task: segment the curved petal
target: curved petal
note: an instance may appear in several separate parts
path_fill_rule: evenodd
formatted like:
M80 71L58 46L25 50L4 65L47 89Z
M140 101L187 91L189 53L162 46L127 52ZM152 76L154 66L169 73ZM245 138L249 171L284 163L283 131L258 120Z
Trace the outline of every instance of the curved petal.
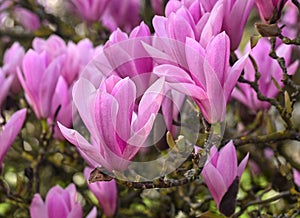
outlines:
M247 153L247 154L241 162L238 167L237 172L238 177L241 178L243 172L247 164L249 157L249 153Z
M206 184L207 184L209 190L217 205L218 207L220 203L220 202L222 198L226 192L228 187L227 188L224 179L223 181L223 177L220 173L212 164L208 162L204 167L202 173L202 175Z
M235 178L236 178L237 174L237 160L236 151L234 145L232 141L231 141L223 147L219 153L219 155L217 165L217 169L223 177L226 187L229 188Z
M35 194L31 202L30 207L30 214L31 218L49 218L47 208L42 199L40 195L39 194Z
M49 191L46 197L45 203L47 207L49 216L51 218L53 217L58 218L65 218L68 216L69 210L67 203L65 202L63 198L61 198L61 195L64 190L61 191L61 189L59 186L55 186Z

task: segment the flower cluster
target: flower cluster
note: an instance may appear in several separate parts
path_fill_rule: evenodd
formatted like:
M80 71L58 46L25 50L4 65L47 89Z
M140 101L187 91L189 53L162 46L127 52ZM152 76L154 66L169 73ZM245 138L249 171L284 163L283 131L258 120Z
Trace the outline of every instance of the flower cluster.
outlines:
M298 115L300 90L298 79L299 11L300 6L293 1L281 0L174 0L164 1L116 0L24 1L20 0L12 1L4 0L0 5L0 39L3 44L0 78L0 199L9 204L8 209L0 203L0 213L15 210L13 215L17 217L84 217L92 218L99 216L96 205L101 207L101 215L108 217L122 217L135 216L139 213L153 217L179 217L181 213L195 218L208 210L228 216L238 217L251 205L269 203L261 197L271 189L279 195L269 198L269 202L283 198L281 205L293 204L299 206L299 157L294 154L300 151L299 144L300 139ZM253 19L263 22L256 26L260 36L253 36L247 44ZM137 192L132 188L172 188L165 191L156 190ZM299 209L287 211L281 206L278 210L295 215ZM264 207L261 213L274 213L271 207ZM206 204L210 199L214 200L217 210ZM250 217L255 213L249 208ZM205 186L198 181L203 178ZM249 159L249 170L245 170ZM241 182L244 189L238 189ZM299 141L296 145L290 141Z

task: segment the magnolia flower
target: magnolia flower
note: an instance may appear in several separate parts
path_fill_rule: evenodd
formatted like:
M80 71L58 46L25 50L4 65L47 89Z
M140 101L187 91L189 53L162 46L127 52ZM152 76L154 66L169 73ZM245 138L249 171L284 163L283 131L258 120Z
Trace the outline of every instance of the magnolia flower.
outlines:
M198 0L186 1L180 1L174 0L168 2L165 12L167 18L156 16L153 20L153 25L156 32L160 37L163 32L168 32L173 31L175 34L166 33L168 37L172 37L176 36L176 39L185 39L185 37L189 37L193 38L201 43L201 45L205 47L212 37L223 31L229 36L231 44L231 50L235 50L239 46L242 36L245 24L255 1L253 0L247 0L249 1L242 0L224 1L216 0L202 1ZM163 30L165 27L167 31ZM190 19L192 16L193 20Z
M64 53L65 57L65 59L63 63L63 67L61 70L61 74L64 78L68 85L68 87L72 86L75 81L77 80L81 73L81 72L85 67L92 59L94 56L94 48L92 42L88 39L83 39L76 44L71 41L67 43L66 49Z
M293 175L295 184L299 187L300 187L300 172L298 170L294 169L293 170Z
M64 189L57 185L49 190L47 194L45 202L44 203L40 194L35 194L32 200L30 207L30 212L31 218L38 218L42 217L47 218L78 218L82 217L82 207L80 203L77 198L76 188L74 184L70 184ZM96 217L95 210L94 208L91 212L94 216L88 215L88 217Z
M9 90L13 81L13 76L11 75L7 77L6 76L3 70L0 67L0 110L2 105L2 104L6 98Z
M252 8L253 8L254 0L236 0L230 1L226 0L228 1L223 1L225 6L224 16L222 30L224 30L229 37L230 39L230 46L232 51L236 50L238 47L241 41L247 19L250 13Z
M71 1L75 7L76 12L86 21L89 23L91 22L98 21L103 14L107 6L110 1L108 0L71 0Z
M151 44L151 33L149 27L142 21L141 24L132 30L129 36L125 33L118 29L111 34L109 39L105 44L103 52L108 60L111 67L111 72L108 69L107 73L103 73L107 76L111 73L114 73L123 78L128 77L134 81L137 87L137 91L138 95L142 95L149 86L150 86L154 79L153 77L157 78L152 74L153 64L153 60L146 51L143 46L143 43ZM99 70L101 67L99 63Z
M56 121L60 121L63 125L68 126L68 127L72 125L72 103L71 92L66 81L65 80L61 75L58 80L50 103L51 103L51 109L50 113L48 117L48 123L50 124L55 123L54 130L54 138L60 139L64 139L56 123Z
M205 119L210 123L224 122L226 110L226 104L237 81L245 64L246 56L243 57L230 68L229 64L230 45L228 36L223 32L214 37L208 44L206 48L204 48L197 42L191 38L187 38L186 47L186 57L188 69L186 70L170 64L165 64L155 67L153 72L161 77L165 77L168 86L188 96L192 97L200 108Z
M255 60L258 68L258 71L261 75L258 81L258 87L261 93L267 97L272 98L276 97L279 91L274 81L281 87L283 87L282 78L283 80L283 74L281 69L277 61L273 59L269 56L269 52L271 49L271 45L268 40L263 38L259 40L258 44L254 47L250 53ZM237 88L235 88L232 94L233 97L254 111L262 109L270 109L270 103L268 102L261 101L257 98L257 94L248 84L242 83L238 83ZM277 55L284 58L287 67L287 71L289 75L294 74L298 66L298 61L291 63L292 47L284 44L281 44L276 50ZM244 69L244 78L250 81L255 81L255 70L250 59L248 59ZM248 49L250 50L250 45L248 45Z
M112 181L96 182L88 184L89 189L91 190L98 200L98 201L103 209L104 214L108 217L112 217L115 214L117 206L117 186L115 180L110 180ZM92 170L91 168L87 167L84 170L84 174L86 178L87 179L88 179Z
M287 1L288 0L255 0L255 2L262 20L267 21L272 18L274 13L277 16L279 12L280 13L284 6Z
M14 113L6 125L3 127L1 132L0 133L0 167L2 163L5 156L5 155L10 147L13 143L15 139L22 127L25 119L26 117L26 109L22 109Z
M49 65L52 61L58 57L66 54L66 44L63 39L56 35L52 35L47 39L45 39L36 37L32 42L33 50L38 53L40 54L44 52L46 56L46 64Z
M155 14L163 14L163 0L151 0L151 5Z
M30 31L33 31L39 29L40 25L40 21L38 16L34 13L24 8L20 7L15 7L14 10L14 16L15 16L17 21L26 29Z
M23 58L25 54L24 48L18 43L20 42L14 42L12 46L8 49L6 50L4 54L3 65L3 71L4 71L6 75L12 75L14 78L13 83L12 81L11 89L13 93L17 93L19 92L21 87L18 78L17 74L17 70L22 64Z
M236 150L232 141L231 141L223 147L219 153L215 146L212 147L206 163L203 169L202 174L204 180L207 185L210 192L216 203L218 208L221 212L227 216L229 216L234 212L235 208L236 196L237 196L239 180L241 177L247 163L249 157L249 153L242 161L238 167L237 160Z
M139 15L141 6L141 1L139 0L128 0L124 1L116 0L110 0L106 11L101 19L103 23L109 30L113 31L117 29L118 27L128 32L129 31L134 27L137 26L141 19Z
M59 123L60 129L65 138L77 147L83 158L93 167L101 166L105 168L109 171L124 171L130 163L131 160L143 145L151 130L157 113L161 105L164 80L160 79L155 82L151 87L149 87L141 98L139 103L137 113L133 110L137 96L136 95L136 86L128 77L123 79L112 75L101 83L98 90L86 79L80 79L75 84L73 90L73 101L78 110L80 116L91 135L92 145L88 142L76 131L65 127Z
M47 64L46 55L45 51L39 54L33 50L29 50L26 54L23 61L22 70L18 70L18 74L19 80L25 92L27 100L32 107L38 119L39 118L46 118L50 117L51 109L51 103L53 96L57 83L59 77L62 61L61 56L57 58L48 65Z

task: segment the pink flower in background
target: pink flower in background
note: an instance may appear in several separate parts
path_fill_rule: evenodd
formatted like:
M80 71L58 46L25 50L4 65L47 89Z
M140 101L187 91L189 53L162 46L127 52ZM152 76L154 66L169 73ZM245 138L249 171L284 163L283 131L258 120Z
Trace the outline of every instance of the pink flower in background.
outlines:
M86 21L89 23L91 22L98 21L103 14L106 8L110 1L111 0L71 0L71 2L75 8L76 12Z
M13 114L5 126L3 127L1 132L0 133L0 165L1 167L4 158L11 145L12 145L16 137L19 133L22 127L26 117L26 109L21 109Z
M180 1L174 0L168 2L165 10L167 19L163 19L163 17L154 17L153 24L155 30L158 35L162 36L162 29L166 27L166 29L178 31L177 38L182 34L195 39L201 43L201 45L205 47L212 37L223 31L229 36L231 44L231 50L235 50L239 46L247 19L254 4L254 0L244 1L246 0L220 1L216 0L206 1L193 0L189 1ZM194 38L191 34L190 28L187 29L187 24L183 22L175 28L174 18L172 18L175 14L189 22L188 26L189 26L193 29L195 37ZM190 14L194 18L192 23L186 14ZM189 12L182 13L184 7ZM179 18L177 18L176 22L179 22ZM168 36L173 38L169 33ZM186 28L185 32L182 28ZM185 39L185 36L180 38ZM174 26L172 29L169 27Z
M30 49L26 54L23 61L22 70L23 71L19 70L18 73L19 80L25 92L26 98L28 102L32 107L38 119L39 118L46 118L50 117L51 109L51 103L55 90L60 73L60 69L62 65L62 57L55 58L48 66L47 64L46 55L45 51L40 54Z
M273 79L278 83L280 87L284 87L282 81L283 75L282 71L277 61L273 59L268 55L271 49L271 43L266 39L264 38L259 40L258 44L252 49L251 54L255 60L257 64L259 73L262 74L258 81L258 86L261 93L267 97L272 98L276 97L279 91L274 82ZM235 88L232 94L233 97L254 111L262 109L269 109L271 104L258 100L257 94L248 84L242 83L238 83L237 88ZM276 50L277 55L284 58L287 67L287 71L289 75L294 74L298 66L298 61L291 63L292 47L284 44L281 44ZM254 81L255 77L255 70L252 64L250 59L248 59L244 69L244 78L250 81ZM247 49L250 50L250 45L248 45Z
M54 123L55 124L54 129L54 138L60 139L64 139L56 123L56 120L60 122L64 125L70 127L72 124L72 102L71 91L68 86L68 85L65 80L62 76L60 76L57 82L56 87L51 100L51 109L50 114L48 118L48 122L50 125Z
M44 203L40 194L35 194L32 200L30 207L30 212L31 218L38 218L42 217L47 218L78 218L82 217L82 207L80 203L77 198L76 188L74 184L70 184L69 186L64 189L59 186L55 186L48 191L45 202Z
M17 21L26 29L30 31L33 31L39 29L40 25L40 21L38 16L34 13L24 8L19 7L15 7L14 10L14 15Z
M111 69L115 72L106 72L109 73L114 73L123 78L128 77L134 81L137 88L137 95L142 95L145 91L157 77L152 74L153 64L153 60L148 54L144 48L142 42L149 44L153 43L152 42L151 33L149 28L143 21L139 26L135 27L128 36L127 34L118 29L111 34L109 39L106 43L103 50L106 58L108 59L111 66Z
M228 36L223 32L214 37L208 44L206 48L204 48L197 42L191 38L187 38L186 47L186 58L188 67L188 71L182 69L174 65L166 64L161 65L154 68L154 73L161 77L165 77L166 81L170 87L188 96L191 96L199 106L204 117L209 123L214 123L224 121L226 110L226 104L246 62L246 56L243 57L230 68L229 64L230 45Z
M32 42L32 46L34 51L38 53L40 53L45 52L46 58L46 63L47 65L51 62L56 58L62 55L65 55L66 53L66 44L63 39L56 35L52 35L47 39L45 39L36 37Z
M219 152L215 146L212 147L206 163L203 169L202 174L204 180L207 185L210 192L216 203L219 210L227 216L229 216L234 212L236 199L238 188L239 180L241 177L247 163L249 157L249 153L242 161L238 167L237 160L236 150L232 141L230 141Z
M94 56L95 51L92 42L88 39L83 39L76 44L71 41L68 42L65 52L64 51L65 59L63 64L63 68L61 70L61 75L63 76L67 83L69 87L77 80L81 72L87 64L91 61Z
M163 96L163 79L158 80L150 87L146 91L140 100L137 114L133 111L136 99L136 87L133 81L128 78L122 79L115 76L111 76L102 82L98 90L87 80L81 79L74 85L73 94L73 100L84 123L91 135L92 145L83 138L77 131L68 129L59 123L59 126L64 137L77 147L85 160L94 167L101 166L110 171L124 171L130 163L131 160L143 145L151 130L157 113L160 107Z
M116 211L117 205L117 186L115 180L110 181L96 182L88 184L89 188L96 197L99 203L103 210L104 214L108 217L113 217ZM84 174L87 180L88 180L89 177L92 170L91 168L87 167L84 170Z
M7 78L3 70L0 67L0 110L1 108L1 107L8 94L10 88L13 81L13 78L15 78L11 75L10 74Z
M299 187L300 187L300 172L298 170L294 169L293 170L293 175L295 184Z
M265 21L267 21L272 18L274 12L278 13L279 11L280 13L284 6L287 1L288 0L255 0L255 2L262 20Z
M20 42L14 42L12 46L8 49L6 50L4 54L3 65L3 70L6 75L12 75L14 78L13 83L12 81L11 89L13 93L17 93L20 91L21 87L20 83L18 79L17 73L17 69L22 66L22 62L25 54L25 50L24 49L19 43Z
M164 8L163 4L163 0L151 0L151 5L155 14L160 15L164 14L163 13L163 6Z
M128 0L124 1L116 0L110 0L107 8L101 20L103 23L103 25L107 27L111 32L117 29L118 28L120 28L128 32L131 30L141 22L141 19L139 15L141 7L141 1L139 0Z

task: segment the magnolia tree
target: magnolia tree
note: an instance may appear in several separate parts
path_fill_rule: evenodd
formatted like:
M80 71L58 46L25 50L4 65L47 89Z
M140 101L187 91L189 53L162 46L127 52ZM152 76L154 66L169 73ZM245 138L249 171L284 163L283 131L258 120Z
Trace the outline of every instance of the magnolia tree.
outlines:
M56 0L1 0L0 5L0 38L1 42L0 99L0 216L7 217L59 218L102 217L296 217L300 214L300 80L298 67L300 54L299 21L300 3L296 0L131 0Z

